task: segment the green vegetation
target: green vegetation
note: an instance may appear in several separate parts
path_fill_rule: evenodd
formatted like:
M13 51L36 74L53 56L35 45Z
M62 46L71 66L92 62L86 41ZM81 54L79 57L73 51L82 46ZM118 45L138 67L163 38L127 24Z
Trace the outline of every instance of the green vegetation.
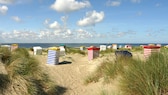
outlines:
M0 74L0 93L1 93L9 86L10 82L9 76L5 74Z
M124 72L124 67L125 69L130 61L131 63L133 59L131 58L125 58L121 57L119 58L115 61L110 61L107 59L102 63L101 64L96 70L96 71L85 79L84 83L87 84L92 82L96 82L99 81L100 78L103 78L104 80L104 82L109 82L114 79L119 75L122 75Z
M122 79L121 82L122 85L121 86L125 94L130 95L130 92L133 95L133 94L140 95L163 95L167 93L168 89L168 61L167 57L168 58L167 54L153 54L153 55L149 57L149 59L144 62L138 61L135 63L130 64L129 69L125 71L125 74L124 74Z
M83 55L86 55L86 52L84 51L82 51L78 48L73 48L67 47L66 50L66 52L70 54L70 53L75 54L75 53Z
M133 49L130 51L143 51L143 47L139 46L135 46L131 48Z
M115 61L114 62L110 61L103 62L93 74L85 79L85 83L87 84L91 82L96 82L103 78L105 82L109 82L112 81L118 77L120 77L119 82L120 80L120 84L119 87L122 93L122 95L167 95L168 89L168 55L167 50L161 50L161 53L155 53L150 56L147 60L143 61L142 61L139 59L126 58L122 58L118 59Z
M114 53L115 50L111 48L109 49L107 49L103 51L99 51L101 52L99 53L104 55L105 54Z
M8 63L9 61L9 59L11 55L11 53L9 49L4 47L1 47L0 50L1 58L3 63Z
M0 94L4 94L5 92L5 90L9 90L12 86L15 90L15 92L24 94L29 95L58 95L58 87L51 81L49 77L42 69L37 59L36 59L28 53L27 49L23 48L19 48L12 52L5 48L0 48L0 52L2 56L2 61L4 66L5 66L7 72L6 76L5 74L0 74ZM20 89L19 91L15 89Z

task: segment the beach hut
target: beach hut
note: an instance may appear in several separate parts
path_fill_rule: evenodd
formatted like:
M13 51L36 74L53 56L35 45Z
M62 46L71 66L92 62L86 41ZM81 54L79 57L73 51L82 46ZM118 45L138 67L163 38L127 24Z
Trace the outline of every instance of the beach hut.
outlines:
M112 48L116 50L117 48L117 44L112 44Z
M160 51L161 46L151 46L153 45L149 46L150 45L142 47L144 48L144 57L147 58L153 53L161 52Z
M125 48L128 49L132 49L132 46L130 45L125 45Z
M168 48L168 45L163 46L166 48Z
M82 51L85 50L85 46L80 46L80 50Z
M60 56L65 56L66 54L66 46L65 45L61 45L59 46L60 52Z
M18 44L12 44L11 47L11 51L13 51L18 48Z
M161 44L156 44L156 46L160 46L161 48Z
M108 48L107 47L106 45L100 45L100 51L104 51Z
M100 56L99 55L100 48L98 48L94 46L90 46L88 49L88 60L91 60Z
M119 48L122 48L122 45L119 45Z
M110 49L112 48L112 45L108 45L107 48Z
M55 65L59 64L59 58L60 54L59 56L60 50L60 48L56 47L50 47L48 50L47 64L50 64Z
M1 45L2 48L8 48L6 49L11 50L11 45Z
M33 47L33 54L36 55L42 55L42 47L38 46L34 46L36 47Z
M155 46L155 44L148 44L148 46Z

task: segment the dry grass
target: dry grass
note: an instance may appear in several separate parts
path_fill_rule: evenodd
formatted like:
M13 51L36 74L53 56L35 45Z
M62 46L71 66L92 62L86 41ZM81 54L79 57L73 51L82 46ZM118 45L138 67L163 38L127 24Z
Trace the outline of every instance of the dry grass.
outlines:
M50 94L53 93L57 93L59 92L56 87L57 87L50 79L48 75L44 72L40 65L38 60L33 57L28 53L27 49L21 48L19 48L12 52L8 51L10 50L1 51L0 53L4 54L3 55L2 57L5 57L3 60L7 73L7 75L1 74L0 75L0 89L1 93L0 94L3 94L4 92L8 93L7 89L8 90L11 90L17 94L15 95L58 95L56 94ZM8 58L6 58L7 55Z

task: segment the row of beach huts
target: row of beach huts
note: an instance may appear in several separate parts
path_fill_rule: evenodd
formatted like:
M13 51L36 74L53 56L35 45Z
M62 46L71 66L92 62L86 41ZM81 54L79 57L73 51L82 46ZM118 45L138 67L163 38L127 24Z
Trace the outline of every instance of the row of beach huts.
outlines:
M115 49L113 50L120 51L117 49L121 48L132 49L132 46L131 45L127 45L123 46L115 44L111 44L113 45L100 45L99 47L93 46L88 47L82 46L78 48L82 51L87 50L88 54L88 60L91 60L96 58L99 57L99 53L100 51L104 51L108 49ZM47 48L47 64L59 64L59 57L61 56L65 56L66 54L66 46L64 45L60 45L62 46L55 47L51 47ZM150 56L152 54L150 53L156 52L160 52L161 44L149 44L147 45L141 45L142 48L143 46L144 53L144 57L146 58ZM33 49L33 55L42 55L43 48L39 46L35 46L31 48ZM19 46L18 44L12 44L10 45L1 45L1 47L5 47L8 48L12 51L20 47ZM120 52L120 55L122 55L126 56L126 54L121 54L125 52L122 52L124 51ZM168 45L166 45L165 48L168 48Z

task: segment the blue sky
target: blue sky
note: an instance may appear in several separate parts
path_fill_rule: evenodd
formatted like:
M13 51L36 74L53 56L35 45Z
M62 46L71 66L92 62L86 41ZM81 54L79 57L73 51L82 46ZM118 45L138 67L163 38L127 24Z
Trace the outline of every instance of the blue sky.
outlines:
M168 43L168 0L0 0L0 43Z

